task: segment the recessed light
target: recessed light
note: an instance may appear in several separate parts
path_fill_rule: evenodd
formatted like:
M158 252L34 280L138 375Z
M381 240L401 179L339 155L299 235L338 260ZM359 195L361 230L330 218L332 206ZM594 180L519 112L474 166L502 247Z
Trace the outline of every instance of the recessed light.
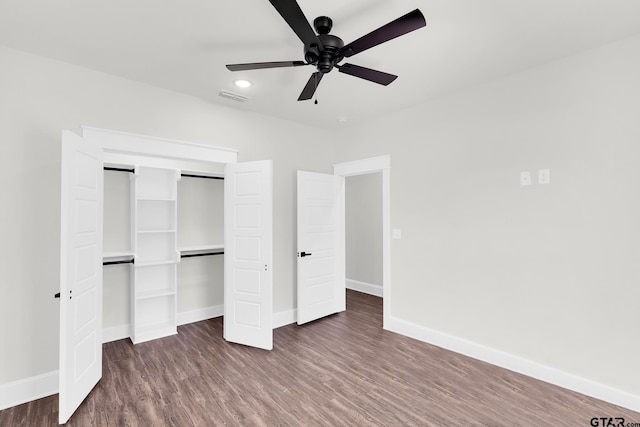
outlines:
M340 123L346 123L348 120L348 118L344 116L341 116L337 118L337 121Z
M241 79L234 81L235 85L241 88L248 88L252 86L252 84L250 81Z

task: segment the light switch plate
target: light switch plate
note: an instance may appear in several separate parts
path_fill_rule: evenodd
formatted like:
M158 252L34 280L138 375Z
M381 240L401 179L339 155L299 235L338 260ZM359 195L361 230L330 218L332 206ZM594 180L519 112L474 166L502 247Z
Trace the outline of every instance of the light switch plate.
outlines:
M398 240L402 238L402 230L400 229L392 229L392 239L396 239Z
M541 184L549 184L550 182L550 170L548 169L542 169L538 170L538 183Z
M527 186L531 185L531 173L528 171L524 171L520 172L520 185L523 186Z

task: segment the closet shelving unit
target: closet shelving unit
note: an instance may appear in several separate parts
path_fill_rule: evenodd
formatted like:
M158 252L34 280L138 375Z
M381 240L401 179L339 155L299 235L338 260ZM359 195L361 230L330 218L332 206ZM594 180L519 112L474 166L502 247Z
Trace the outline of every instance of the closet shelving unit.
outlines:
M131 338L134 344L170 335L177 334L177 302L176 298L177 264L180 259L180 253L177 249L177 182L181 176L179 170L142 166L137 166L132 177L131 203L133 224L132 245L135 257L131 290Z

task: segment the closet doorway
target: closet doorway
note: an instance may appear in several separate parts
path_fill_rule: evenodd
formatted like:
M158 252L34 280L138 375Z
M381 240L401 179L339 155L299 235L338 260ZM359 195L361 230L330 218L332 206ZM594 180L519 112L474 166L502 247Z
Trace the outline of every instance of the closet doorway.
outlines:
M64 425L102 376L103 239L104 153L110 153L225 165L224 210L224 336L225 340L271 350L272 346L272 166L271 160L237 163L237 151L216 147L87 127L83 127L83 137L67 130L62 132L61 199L60 301L59 422ZM156 259L158 246L153 243L158 235L163 235L160 247L176 246L175 238L166 236L175 233L175 217L171 218L176 190L167 191L158 181L170 181L171 171L147 171L135 204L143 218L158 219L151 211L160 205L161 229L143 229L148 257L141 259L143 267L171 263L170 249ZM169 289L170 285L158 290L145 288L143 296L158 297Z

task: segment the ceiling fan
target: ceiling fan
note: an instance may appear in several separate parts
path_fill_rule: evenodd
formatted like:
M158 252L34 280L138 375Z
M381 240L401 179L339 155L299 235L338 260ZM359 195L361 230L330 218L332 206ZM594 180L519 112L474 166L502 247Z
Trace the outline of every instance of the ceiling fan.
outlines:
M380 44L425 26L426 22L422 13L417 9L369 33L346 45L339 37L329 34L333 24L331 18L324 16L317 17L314 21L314 32L296 0L268 0L280 14L304 44L304 61L284 61L238 64L230 64L225 66L231 71L239 71L272 68L291 67L314 65L317 71L312 74L299 97L298 101L311 99L315 92L323 76L328 73L335 67L339 72L354 76L386 86L395 80L398 76L349 63L339 64L345 57L350 57Z

